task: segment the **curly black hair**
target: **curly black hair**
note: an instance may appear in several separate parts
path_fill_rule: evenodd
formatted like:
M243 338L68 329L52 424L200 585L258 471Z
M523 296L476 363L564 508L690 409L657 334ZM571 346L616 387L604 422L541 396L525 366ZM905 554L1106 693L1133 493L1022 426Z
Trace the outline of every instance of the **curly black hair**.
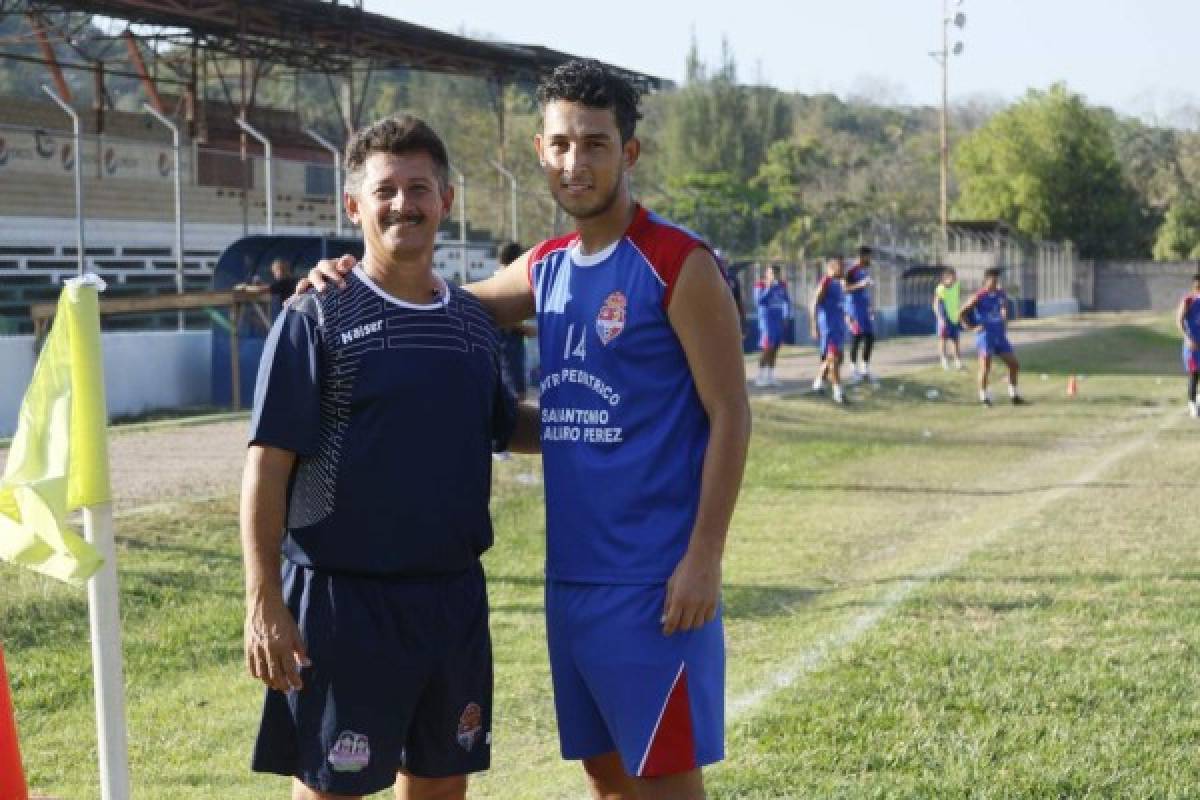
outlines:
M642 92L625 77L606 65L591 59L575 59L563 63L542 79L537 90L537 97L543 108L551 102L556 101L576 102L593 109L612 109L623 144L634 136L637 121L643 117L638 109Z
M353 196L360 190L367 160L371 154L379 152L399 155L420 152L427 153L434 163L436 175L443 189L449 184L449 161L446 147L440 137L422 120L410 114L398 114L377 121L353 134L347 144L345 157L346 183L345 191Z

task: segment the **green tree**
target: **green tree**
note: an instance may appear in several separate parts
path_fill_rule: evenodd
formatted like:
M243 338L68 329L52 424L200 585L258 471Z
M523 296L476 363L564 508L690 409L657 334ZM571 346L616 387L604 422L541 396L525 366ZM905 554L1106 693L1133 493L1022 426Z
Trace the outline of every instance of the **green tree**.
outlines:
M1154 259L1160 261L1178 261L1188 259L1200 259L1200 198L1193 194L1180 196L1170 207L1158 232L1153 251Z
M1136 255L1149 250L1144 211L1118 160L1109 117L1085 104L1084 99L1059 83L1046 91L1031 90L1022 101L1000 113L960 143L954 159L962 191L954 212L961 217L1007 220L1028 236L1047 239L1071 239L1085 256L1096 257Z

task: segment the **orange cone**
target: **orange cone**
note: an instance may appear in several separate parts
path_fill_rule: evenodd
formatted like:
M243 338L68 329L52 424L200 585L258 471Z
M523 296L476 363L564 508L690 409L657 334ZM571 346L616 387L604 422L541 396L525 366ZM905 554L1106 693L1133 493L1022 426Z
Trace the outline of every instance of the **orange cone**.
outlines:
M17 738L15 720L2 648L0 646L0 798L7 800L28 800L28 791L23 772Z
M1070 375L1068 379L1066 392L1068 397L1075 398L1078 393L1078 386L1077 377L1074 375Z

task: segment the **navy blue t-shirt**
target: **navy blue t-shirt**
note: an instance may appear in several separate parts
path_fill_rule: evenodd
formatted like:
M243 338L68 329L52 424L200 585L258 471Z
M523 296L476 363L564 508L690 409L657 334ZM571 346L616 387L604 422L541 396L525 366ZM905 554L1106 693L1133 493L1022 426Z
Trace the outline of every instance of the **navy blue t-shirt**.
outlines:
M294 452L298 456L288 489L284 556L298 564L331 571L404 576L452 573L471 567L493 541L489 509L493 449L504 449L516 423L515 401L501 379L499 336L490 316L476 298L457 288L448 289L436 303L421 306L404 303L386 294L356 267L343 290L306 294L288 306L275 322L265 345L256 386L250 442Z

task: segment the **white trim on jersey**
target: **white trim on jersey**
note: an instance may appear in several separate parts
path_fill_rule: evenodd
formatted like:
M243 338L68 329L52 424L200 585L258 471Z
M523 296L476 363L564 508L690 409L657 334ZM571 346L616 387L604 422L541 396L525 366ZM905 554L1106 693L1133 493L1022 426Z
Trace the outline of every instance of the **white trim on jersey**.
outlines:
M619 238L604 248L592 254L586 254L582 252L582 244L581 240L575 242L569 249L569 256L575 264L581 267L590 267L601 263L611 257L624 238L628 238L623 236Z
M644 253L630 237L629 241L631 245L641 258L644 264L664 289L667 288L667 283L659 273L652 262L648 259Z
M354 274L362 281L364 285L386 302L404 308L415 310L436 310L444 307L449 303L450 291L445 281L441 276L434 274L435 279L438 283L438 300L430 304L417 304L404 301L391 295L373 281L360 266L356 265L353 269Z

